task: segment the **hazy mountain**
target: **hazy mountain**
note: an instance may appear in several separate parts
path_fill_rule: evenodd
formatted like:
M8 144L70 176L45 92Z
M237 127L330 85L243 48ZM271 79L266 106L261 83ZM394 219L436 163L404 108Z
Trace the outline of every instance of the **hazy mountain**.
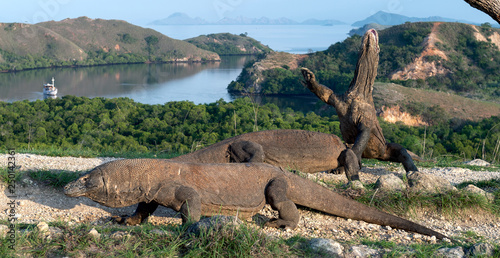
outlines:
M462 20L453 19L436 16L429 17L425 18L411 17L406 16L392 13L388 13L383 11L380 11L376 13L363 20L359 21L353 23L352 26L356 27L360 27L370 23L376 23L382 25L397 25L402 24L406 22L428 22L432 21L453 22L459 22L463 23L474 24L474 23Z
M150 24L156 25L208 25L206 24L215 25L336 25L345 24L345 23L335 20L330 19L326 20L310 19L302 22L298 22L284 17L276 19L272 19L267 17L256 18L252 18L240 16L233 18L226 17L218 21L214 22L209 22L203 19L199 18L192 18L188 15L183 13L175 13L164 19L152 21Z
M321 25L325 26L336 25L345 25L346 23L336 20L331 19L323 20L313 19L309 19L302 22L300 23L303 25Z
M186 14L177 12L164 19L160 20L156 20L150 23L150 24L155 25L200 25L207 24L209 23L205 20L198 17L196 18L192 18Z
M368 23L370 24L365 24L364 26L359 28L351 29L348 34L350 36L357 35L355 34L362 36L366 33L365 32L371 29L374 29L378 31L391 27L393 25L383 25L375 23Z
M287 18L271 19L266 17L256 18L251 18L239 16L240 17L232 18L228 18L226 17L216 22L216 24L223 25L291 25L300 24L297 22Z

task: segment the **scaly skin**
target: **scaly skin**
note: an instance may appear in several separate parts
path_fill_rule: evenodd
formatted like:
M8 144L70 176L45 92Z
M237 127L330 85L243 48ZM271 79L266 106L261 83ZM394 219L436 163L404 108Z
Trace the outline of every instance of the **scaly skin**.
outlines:
M340 127L343 139L348 146L352 146L352 150L356 153L359 163L362 157L402 163L407 173L414 171L418 171L406 149L399 144L386 142L377 118L372 95L374 81L376 77L379 57L378 35L376 31L372 29L366 32L364 36L354 76L349 88L343 95L337 95L329 88L318 83L313 73L306 68L302 68L302 72L304 79L303 84L320 99L327 104L335 107L340 121Z
M266 203L279 212L279 217L268 222L265 226L294 229L299 221L300 217L296 204L334 215L368 222L441 238L445 236L433 230L405 219L372 208L340 195L307 179L268 164L258 163L236 164L206 164L177 162L170 160L148 159L133 159L131 160L118 160L101 165L75 181L64 186L65 195L72 197L85 196L103 205L110 207L124 207L143 202L155 208L160 205L174 209L181 214L183 223L200 220L200 216L225 215L237 215L244 218L256 214ZM133 226L143 221L153 212L149 209L149 213L145 210L118 221ZM355 159L355 154L349 149L347 154Z
M184 162L205 163L265 163L289 169L298 170L305 173L313 173L323 171L333 171L338 168L341 167L349 181L355 180L359 180L359 165L357 161L349 160L346 147L336 135L300 130L269 130L243 134L227 139L191 153L172 158L172 160ZM153 205L141 202L136 210L135 214L145 214L150 213L157 208Z

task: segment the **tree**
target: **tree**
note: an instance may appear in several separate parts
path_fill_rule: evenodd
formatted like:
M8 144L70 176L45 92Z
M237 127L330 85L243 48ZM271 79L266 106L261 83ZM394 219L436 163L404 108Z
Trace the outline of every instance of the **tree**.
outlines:
M147 45L147 49L146 47L151 59L151 57L154 53L158 47L159 42L159 38L153 35L146 37L145 40Z

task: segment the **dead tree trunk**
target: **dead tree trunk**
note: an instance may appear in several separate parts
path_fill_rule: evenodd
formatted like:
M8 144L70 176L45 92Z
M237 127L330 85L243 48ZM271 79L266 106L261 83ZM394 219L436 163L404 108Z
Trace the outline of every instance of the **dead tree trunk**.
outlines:
M500 1L496 0L465 0L465 2L469 3L471 6L487 14L500 24Z

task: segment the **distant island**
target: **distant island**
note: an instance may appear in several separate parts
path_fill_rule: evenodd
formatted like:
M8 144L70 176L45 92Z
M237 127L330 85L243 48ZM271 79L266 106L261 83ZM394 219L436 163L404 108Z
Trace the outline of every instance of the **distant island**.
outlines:
M193 62L220 61L220 56L216 53L199 48L185 41L173 39L154 30L144 28L119 20L92 19L84 17L73 19L67 19L60 21L51 21L34 24L12 23L0 23L0 71L15 71L39 68L69 66L86 66L110 64L166 62Z
M228 33L219 33L215 34L202 35L193 38L187 39L184 41L191 43L199 48L214 52L221 56L238 55L260 55L269 53L274 51L253 38L247 36L247 34L243 33L239 35L236 35Z
M455 22L471 24L480 25L469 21L447 18L438 16L433 16L424 18L414 17L410 17L398 14L391 13L380 11L362 20L358 21L351 24L351 26L356 27L361 27L371 23L382 25L398 25L402 24L406 22L438 22L436 21L445 22Z
M325 20L311 19L306 20L302 22L299 22L286 18L273 19L265 17L257 18L252 18L244 17L240 16L235 18L230 18L226 17L218 21L214 22L210 22L204 19L197 17L193 18L186 14L177 12L171 15L164 19L156 20L151 22L150 25L319 25L324 26L341 25L345 25L346 23L337 20L329 19Z

